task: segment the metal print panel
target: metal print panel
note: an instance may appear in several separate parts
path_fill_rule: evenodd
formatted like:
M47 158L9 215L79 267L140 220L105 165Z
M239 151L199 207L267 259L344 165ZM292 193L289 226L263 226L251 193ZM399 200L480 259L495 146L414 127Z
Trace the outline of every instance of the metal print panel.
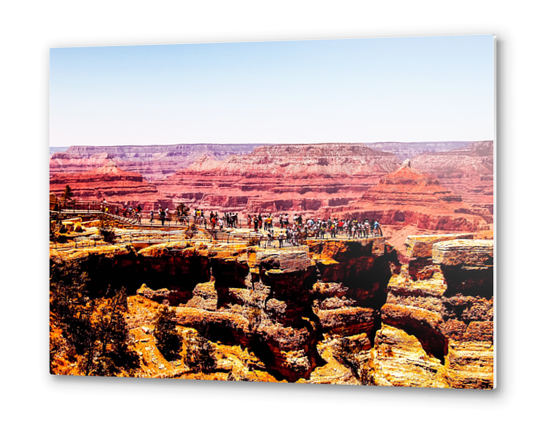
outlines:
M489 35L465 36L51 49L50 61L50 368L51 374L265 382L482 389L494 389L494 108L494 37Z

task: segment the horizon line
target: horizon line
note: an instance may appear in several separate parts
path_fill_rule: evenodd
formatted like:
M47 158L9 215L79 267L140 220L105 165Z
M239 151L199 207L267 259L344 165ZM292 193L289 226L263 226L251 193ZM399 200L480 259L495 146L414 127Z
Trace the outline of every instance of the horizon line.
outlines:
M166 146L189 145L231 145L235 146L242 145L292 145L307 144L320 145L343 144L382 144L401 143L405 144L426 143L471 143L489 141L494 142L494 139L481 139L479 140L445 140L436 141L432 140L420 141L381 141L359 142L349 142L345 141L331 142L294 142L290 143L286 142L252 142L236 143L214 142L197 143L187 142L163 144L134 144L112 145L92 144L61 146L53 146L49 145L50 148L90 147L139 147L154 146L158 147Z

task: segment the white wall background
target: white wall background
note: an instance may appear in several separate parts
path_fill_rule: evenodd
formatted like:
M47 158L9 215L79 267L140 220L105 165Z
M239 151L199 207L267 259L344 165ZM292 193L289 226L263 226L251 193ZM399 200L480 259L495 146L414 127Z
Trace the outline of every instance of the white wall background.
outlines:
M104 1L80 2L51 0L4 2L0 12L0 124L2 197L0 243L2 263L0 341L3 422L149 422L167 420L174 422L319 422L323 421L424 422L438 423L495 421L503 418L531 422L537 420L540 346L538 310L542 308L540 292L540 230L538 205L540 196L540 135L539 127L541 88L539 12L534 1L505 2L468 0L445 2L426 0L362 1L181 1ZM354 387L324 387L296 385L107 379L103 378L63 378L48 376L48 266L46 209L48 189L48 49L52 47L110 45L372 37L391 36L481 34L494 33L498 38L498 100L499 232L498 389L490 392Z

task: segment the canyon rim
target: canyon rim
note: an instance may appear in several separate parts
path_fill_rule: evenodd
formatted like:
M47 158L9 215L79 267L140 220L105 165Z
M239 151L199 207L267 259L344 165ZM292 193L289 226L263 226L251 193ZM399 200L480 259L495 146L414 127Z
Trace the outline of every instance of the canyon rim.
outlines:
M50 372L55 375L104 376L204 380L467 389L495 389L495 315L494 216L495 165L492 85L493 39L489 36L267 43L226 43L222 45L147 46L52 50L51 55L51 145L49 158ZM428 134L443 134L434 141L388 142L378 140L396 139L399 131L407 139L430 139ZM210 136L222 142L205 142Z

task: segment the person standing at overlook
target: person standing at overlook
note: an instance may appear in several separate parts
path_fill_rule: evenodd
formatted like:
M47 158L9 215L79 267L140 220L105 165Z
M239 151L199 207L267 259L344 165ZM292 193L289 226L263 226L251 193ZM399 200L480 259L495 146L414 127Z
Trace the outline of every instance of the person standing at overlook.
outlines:
M375 236L382 236L382 230L380 225L378 221L379 220L375 220L374 226L374 230Z
M165 217L166 219L165 212L162 208L160 208L159 212L161 223L162 221L162 226L164 226L165 222Z

